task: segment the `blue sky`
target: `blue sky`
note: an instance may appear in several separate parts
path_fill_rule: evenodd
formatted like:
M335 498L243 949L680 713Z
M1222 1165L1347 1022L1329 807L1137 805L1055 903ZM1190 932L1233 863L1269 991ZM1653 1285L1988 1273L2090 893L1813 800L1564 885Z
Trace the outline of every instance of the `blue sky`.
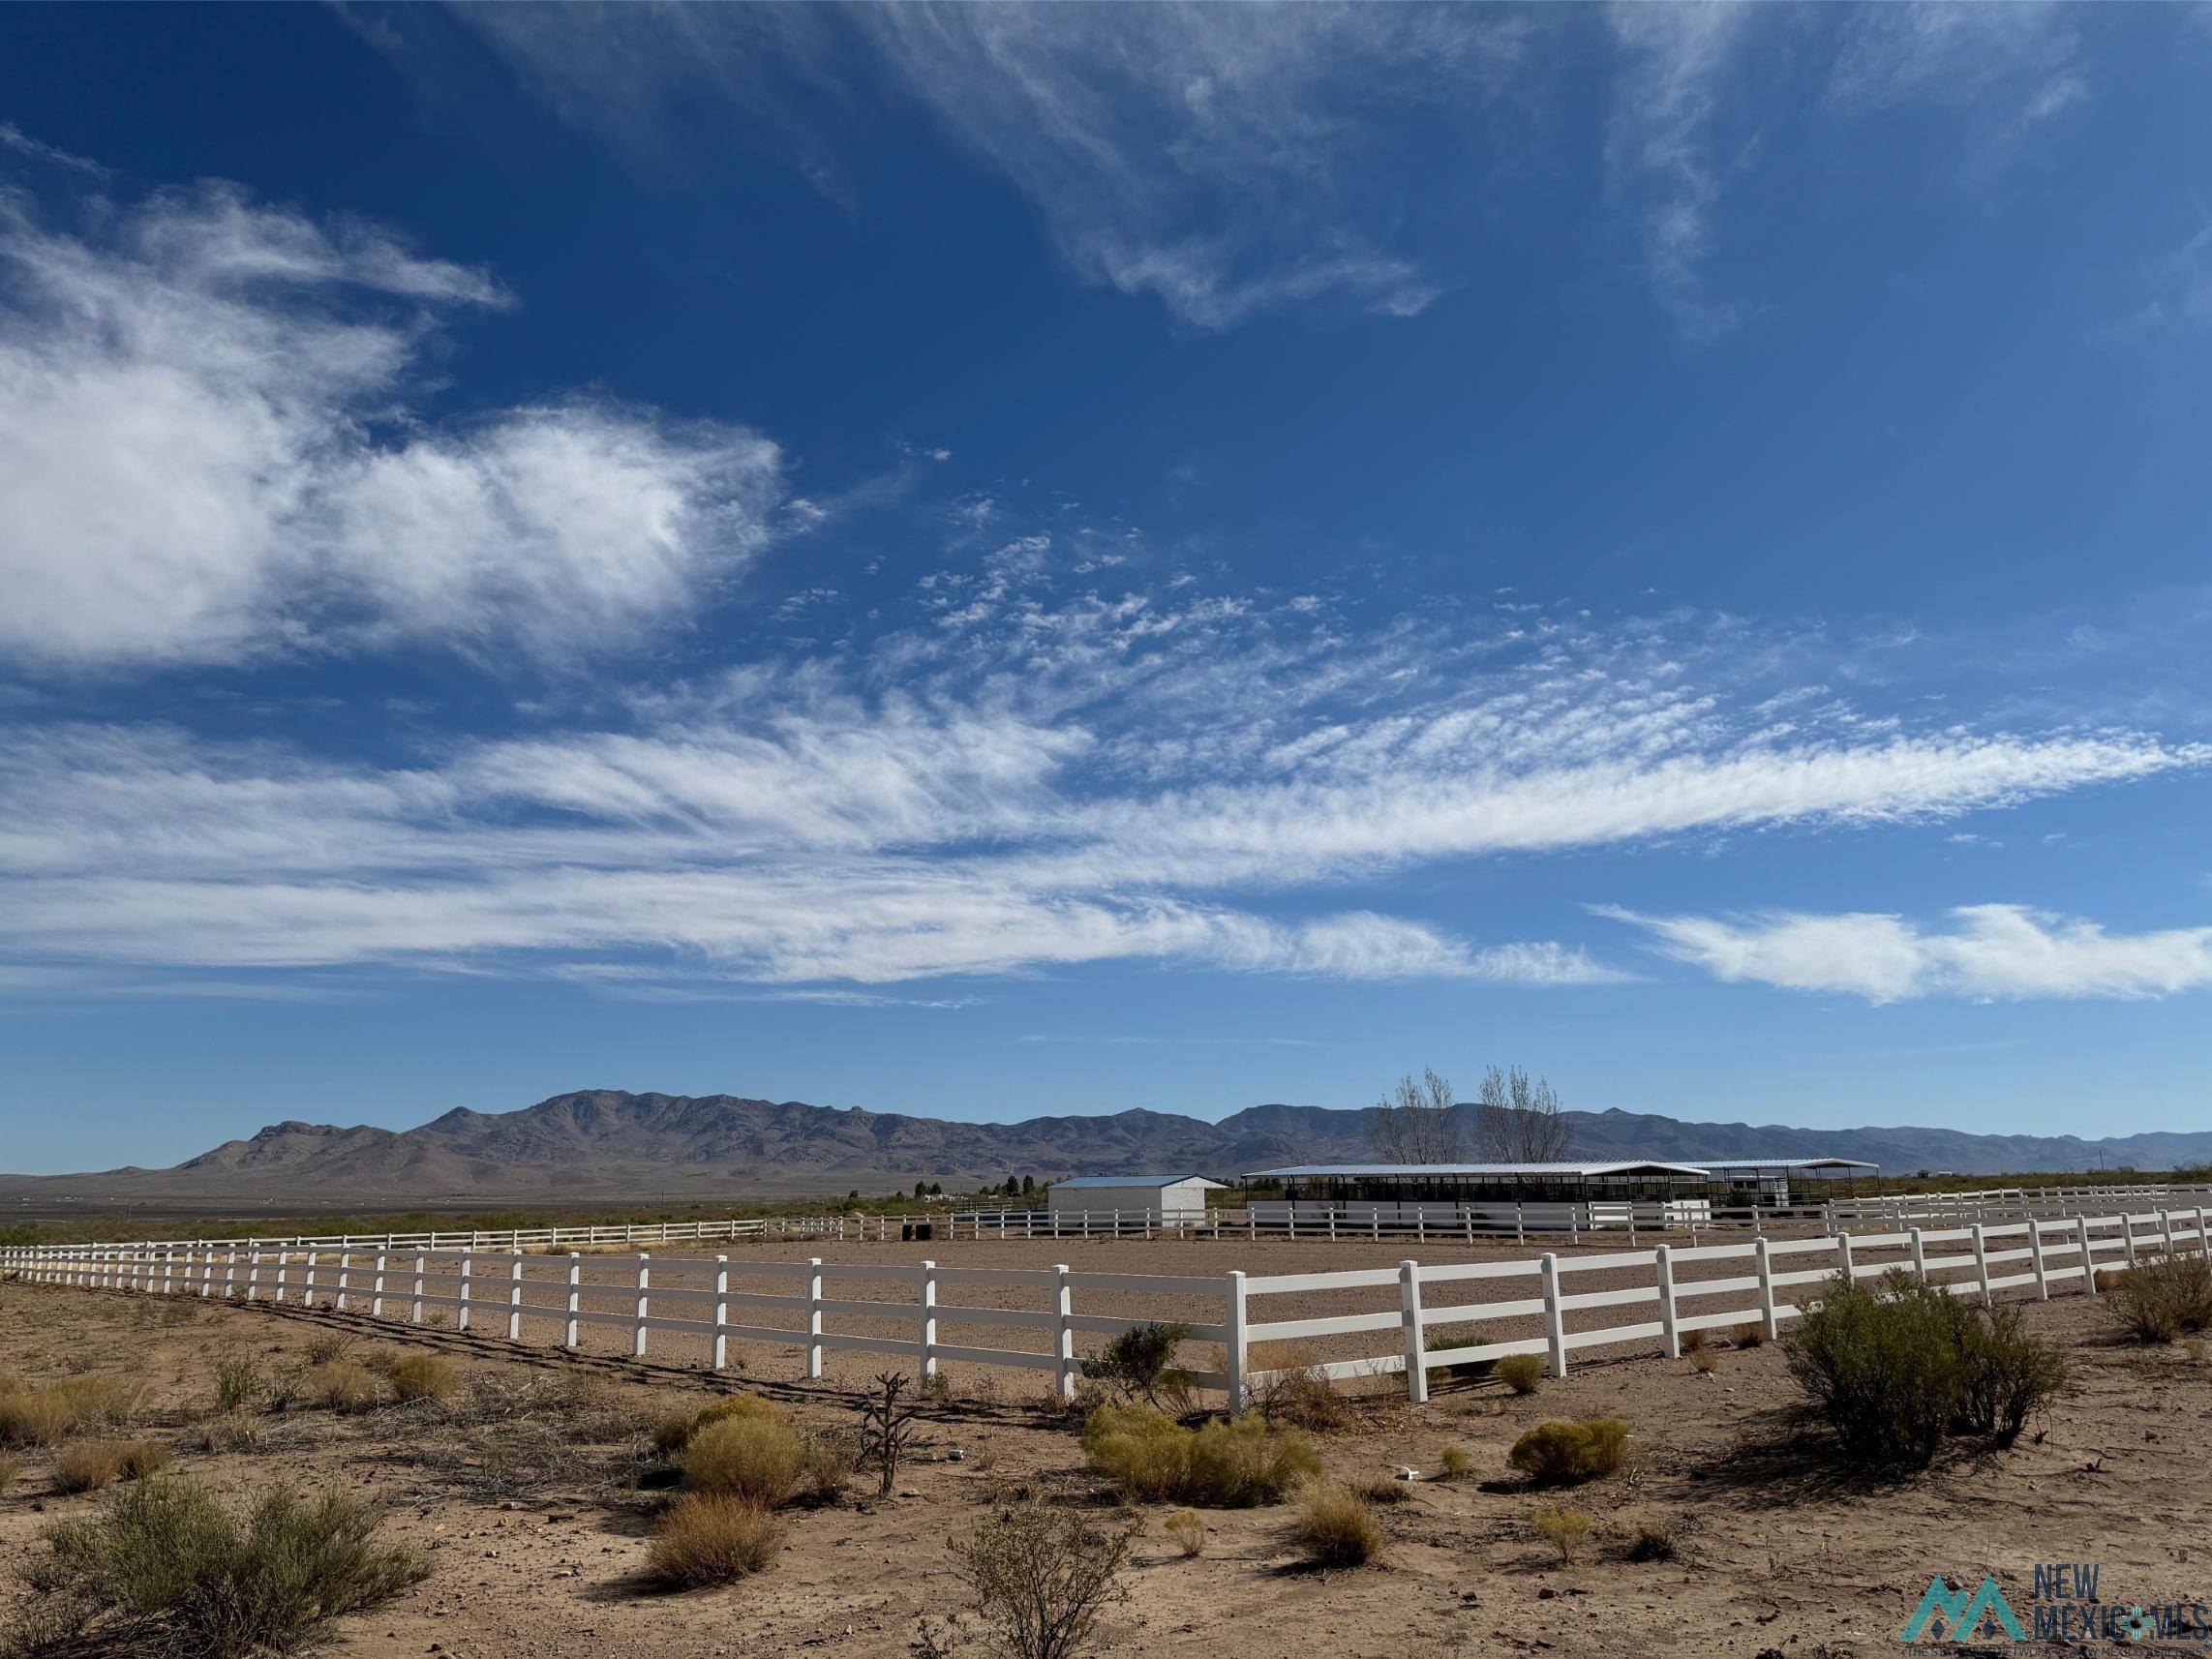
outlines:
M2061 1133L2204 1127L2212 1071L2212 23L2183 8L929 8L861 10L189 9L0 12L0 1020L9 1169L166 1162L280 1116L408 1126L457 1104L502 1110L572 1086L728 1092L963 1116L1371 1101L1401 1071L1525 1064L1575 1104L1825 1126L1907 1121Z

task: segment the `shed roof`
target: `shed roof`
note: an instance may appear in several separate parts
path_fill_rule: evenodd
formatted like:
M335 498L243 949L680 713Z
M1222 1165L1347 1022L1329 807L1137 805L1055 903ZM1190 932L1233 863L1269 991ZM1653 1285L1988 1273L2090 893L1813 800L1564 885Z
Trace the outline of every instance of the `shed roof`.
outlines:
M1196 1173L1120 1176L1097 1176L1067 1179L1052 1183L1053 1191L1116 1188L1163 1188L1192 1181L1199 1181L1218 1189L1226 1184Z
M1671 1174L1701 1178L1709 1173L1705 1166L1650 1161L1567 1161L1510 1163L1365 1164L1322 1164L1284 1167L1248 1173L1244 1179L1341 1177L1448 1177L1512 1179L1528 1177L1586 1177L1637 1174Z
M1708 1161L1707 1168L1716 1171L1758 1169L1786 1169L1795 1170L1831 1168L1878 1169L1878 1163L1833 1157L1795 1158L1719 1159Z

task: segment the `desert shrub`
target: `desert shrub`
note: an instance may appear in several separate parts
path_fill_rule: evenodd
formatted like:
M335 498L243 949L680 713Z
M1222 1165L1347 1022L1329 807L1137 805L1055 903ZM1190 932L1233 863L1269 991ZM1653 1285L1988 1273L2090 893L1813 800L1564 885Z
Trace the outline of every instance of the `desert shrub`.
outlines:
M349 1358L355 1346L356 1339L351 1333L336 1330L318 1331L309 1340L304 1348L305 1359L310 1366L325 1365Z
M312 1501L281 1490L266 1496L243 1522L227 1510L202 1486L171 1476L136 1482L100 1516L48 1528L49 1556L34 1569L32 1621L42 1634L75 1644L65 1650L193 1655L197 1659L228 1659L299 1649L325 1620L379 1603L424 1576L413 1556L374 1545L375 1518L366 1505L336 1491Z
M259 1444L262 1436L261 1419L250 1410L238 1410L212 1417L200 1424L197 1431L197 1444L202 1452L217 1453L251 1450Z
M1078 1511L1057 1511L1032 1502L1013 1506L953 1543L955 1570L970 1591L974 1620L983 1626L985 1646L1002 1659L1070 1659L1085 1650L1105 1608L1127 1595L1119 1582L1136 1527L1103 1527ZM928 1640L924 1651L944 1651Z
M390 1366L387 1376L396 1399L402 1402L424 1400L443 1401L459 1388L460 1377L450 1363L436 1354L418 1353L396 1359Z
M1433 1352L1481 1345L1489 1340L1478 1327L1466 1326L1445 1330L1428 1330L1424 1343L1425 1350ZM1487 1359L1429 1368L1428 1378L1434 1384L1452 1376L1477 1377L1489 1374L1495 1368L1497 1361Z
M1576 1484L1617 1472L1626 1461L1626 1425L1618 1419L1591 1419L1576 1422L1547 1421L1520 1436L1508 1454L1509 1463L1538 1485Z
M217 1410L227 1412L253 1405L261 1399L266 1387L266 1376L258 1361L249 1353L233 1353L218 1358L214 1368Z
M739 1496L773 1508L790 1499L803 1468L803 1453L800 1437L787 1421L749 1415L725 1417L696 1432L679 1458L684 1485L695 1492Z
M1679 1332L1679 1345L1682 1354L1692 1356L1710 1349L1711 1342L1711 1329L1702 1326Z
M1142 1499L1236 1508L1277 1502L1301 1480L1318 1473L1320 1463L1306 1433L1293 1428L1273 1429L1257 1413L1230 1420L1214 1419L1194 1431L1148 1407L1107 1405L1096 1411L1085 1425L1081 1442L1092 1468L1112 1477L1127 1494Z
M119 1478L143 1479L157 1472L170 1461L167 1450L148 1441L88 1440L68 1448L56 1462L54 1489L66 1494L93 1491Z
M301 1375L300 1384L303 1397L328 1409L350 1413L368 1411L378 1403L379 1386L368 1368L350 1361L339 1360L311 1367Z
M1287 1425L1317 1433L1335 1433L1349 1428L1355 1419L1351 1408L1318 1367L1303 1366L1280 1372L1259 1389L1255 1403L1261 1415L1272 1423Z
M1848 1459L1878 1467L1925 1467L1949 1433L1993 1433L2008 1445L2033 1412L2046 1404L2065 1383L2065 1367L2059 1356L2021 1330L2016 1310L1983 1311L1901 1273L1891 1273L1876 1285L1849 1282L1840 1275L1826 1287L1821 1305L1805 1316L1786 1343L1791 1374L1821 1408Z
M2195 1255L2167 1255L2100 1280L2107 1311L2126 1332L2143 1342L2171 1342L2184 1335L2212 1328L2212 1265Z
M1203 1520L1192 1510L1180 1510L1168 1516L1163 1524L1164 1531L1184 1557L1196 1557L1203 1552L1206 1538L1206 1529Z
M1664 1523L1647 1523L1639 1526L1624 1553L1626 1559L1632 1562L1673 1561L1679 1557L1680 1546L1674 1530Z
M1174 1364L1178 1345L1189 1338L1189 1325L1180 1322L1137 1324L1110 1339L1096 1356L1082 1360L1080 1369L1086 1377L1118 1385L1127 1401L1141 1397L1154 1407L1163 1405L1163 1394L1180 1409L1190 1391L1190 1373Z
M1549 1504L1538 1507L1531 1515L1530 1524L1533 1533L1556 1549L1562 1563L1571 1561L1574 1550L1591 1531L1591 1518L1585 1513L1565 1506Z
M833 1500L843 1493L857 1470L862 1456L857 1433L841 1429L822 1430L810 1429L800 1433L801 1461L799 1478L802 1485L821 1499Z
M1311 1564L1323 1567L1346 1567L1363 1565L1379 1553L1382 1545L1382 1530L1370 1500L1359 1493L1327 1483L1315 1482L1302 1493L1291 1536Z
M1702 1374L1711 1374L1718 1369L1718 1355L1709 1346L1702 1345L1689 1353L1690 1362L1694 1371Z
M1531 1395L1540 1388L1545 1378L1546 1365L1542 1357L1532 1354L1516 1354L1503 1357L1497 1362L1496 1373L1516 1395Z
M1447 1446L1440 1452L1438 1463L1442 1478L1455 1480L1465 1478L1471 1470L1471 1460L1464 1448L1456 1445Z
M686 1588L730 1583L765 1569L784 1536L782 1523L768 1506L749 1498L724 1493L693 1493L681 1495L655 1524L649 1549L648 1573L664 1586Z
M1768 1337L1764 1324L1758 1319L1742 1323L1732 1328L1729 1334L1731 1344L1736 1347L1748 1349L1763 1346Z
M76 1376L44 1387L15 1390L0 1396L0 1445L54 1445L73 1434L91 1428L118 1425L129 1419L136 1398L134 1390L107 1377Z
M789 1414L782 1405L758 1395L736 1393L722 1397L696 1410L679 1412L661 1418L652 1430L653 1448L667 1456L681 1452L701 1430L718 1422L750 1419L789 1424Z

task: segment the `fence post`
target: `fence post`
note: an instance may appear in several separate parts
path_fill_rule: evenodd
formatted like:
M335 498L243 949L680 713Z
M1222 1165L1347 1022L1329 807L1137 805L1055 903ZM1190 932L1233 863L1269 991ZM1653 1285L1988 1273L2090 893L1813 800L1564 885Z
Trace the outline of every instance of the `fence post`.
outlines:
M1526 1245L1525 1214L1523 1204L1518 1198L1515 1203L1515 1228L1517 1245Z
M1927 1279L1923 1229L1917 1226L1908 1229L1913 1272L1917 1282L1924 1285Z
M937 1323L935 1313L937 1284L936 1264L932 1259L921 1262L918 1348L918 1377L925 1384L936 1372L935 1347Z
M1556 1379L1566 1375L1567 1362L1563 1324L1563 1311L1561 1307L1557 1254L1546 1251L1539 1258L1545 1325L1551 1373Z
M276 1303L283 1304L287 1298L288 1284L288 1250L279 1250L275 1282L274 1299Z
M2039 1220L2031 1216L2027 1223L2032 1264L2035 1277L2039 1300L2047 1302L2049 1298L2047 1273Z
M2195 1209L2195 1222L2200 1253L2208 1262L2212 1262L2212 1235L2208 1235L2206 1229L2205 1210L2201 1205Z
M640 1252L637 1258L635 1310L633 1327L632 1358L643 1358L647 1351L648 1339L647 1320L649 1312L650 1256L649 1252Z
M1057 1365L1057 1390L1062 1401L1072 1401L1076 1398L1078 1369L1075 1358L1071 1272L1066 1264L1054 1264L1055 1354Z
M458 1304L456 1329L465 1332L470 1328L470 1294L472 1286L472 1255L465 1250L460 1257L457 1292Z
M2087 1294L2094 1297L2099 1294L2096 1278L2096 1266L2092 1252L2092 1245L2088 1219L2084 1213L2076 1217L2076 1233L2081 1260L2083 1283Z
M1421 1404L1428 1401L1418 1261L1403 1260L1399 1266L1402 1312L1402 1327L1406 1364L1408 1397L1410 1403Z
M810 1380L817 1380L822 1376L824 1364L823 1330L823 1263L821 1258L809 1258L806 1265L807 1302L807 1340L805 1353L805 1377Z
M380 1252L376 1254L371 1312L372 1318L380 1318L382 1314L382 1303L385 1284L387 1257L385 1252Z
M337 1311L347 1311L349 1288L350 1251L342 1251L338 1278L338 1289L334 1306Z
M1982 1304L1985 1309L1993 1306L1993 1294L1990 1282L1984 1223L1979 1220L1972 1224L1971 1235Z
M1671 1247L1662 1243L1655 1247L1654 1261L1662 1328L1663 1353L1668 1359L1680 1359L1681 1351Z
M2170 1210L2163 1208L2158 1213L2163 1241L2164 1253L2170 1256L2174 1252L2174 1241Z
M1241 1414L1249 1404L1246 1274L1241 1270L1230 1270L1227 1277L1225 1315L1224 1321L1228 1409L1231 1416Z
M1779 1334L1772 1274L1769 1240L1762 1234L1754 1240L1754 1257L1757 1274L1761 1321L1768 1341L1775 1340Z
M581 1252L571 1252L568 1255L566 1289L564 1346L572 1352L578 1347L581 1259Z
M424 1274L426 1259L424 1255L418 1253L414 1259L414 1270L412 1280L412 1294L410 1323L420 1325L423 1321Z
M224 1299L227 1303L231 1297L236 1280L235 1270L237 1259L237 1249L233 1246L227 1251L226 1277L224 1282Z
M249 1303L256 1301L258 1297L259 1269L261 1261L261 1252L256 1248L249 1253L249 1273L245 1300Z
M316 1280L318 1252L311 1251L306 1253L305 1280L303 1290L304 1305L311 1309L315 1307Z
M507 1339L511 1342L519 1342L523 1289L523 1270L524 1264L522 1248L518 1240L513 1248L511 1255L508 1299L508 1314L506 1324Z
M2132 1269L2137 1265L2136 1244L2135 1234L2135 1211L2126 1211L2117 1219L2121 1222L2127 1268Z

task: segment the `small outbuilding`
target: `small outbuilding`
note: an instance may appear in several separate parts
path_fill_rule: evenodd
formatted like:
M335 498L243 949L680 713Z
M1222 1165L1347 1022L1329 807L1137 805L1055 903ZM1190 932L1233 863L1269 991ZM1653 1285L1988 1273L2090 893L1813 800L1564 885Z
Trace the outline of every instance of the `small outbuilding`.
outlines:
M1054 1215L1089 1214L1097 1218L1114 1214L1130 1220L1141 1215L1153 1222L1202 1220L1208 1191L1224 1190L1227 1184L1194 1173L1083 1177L1055 1182L1048 1192L1048 1209Z

